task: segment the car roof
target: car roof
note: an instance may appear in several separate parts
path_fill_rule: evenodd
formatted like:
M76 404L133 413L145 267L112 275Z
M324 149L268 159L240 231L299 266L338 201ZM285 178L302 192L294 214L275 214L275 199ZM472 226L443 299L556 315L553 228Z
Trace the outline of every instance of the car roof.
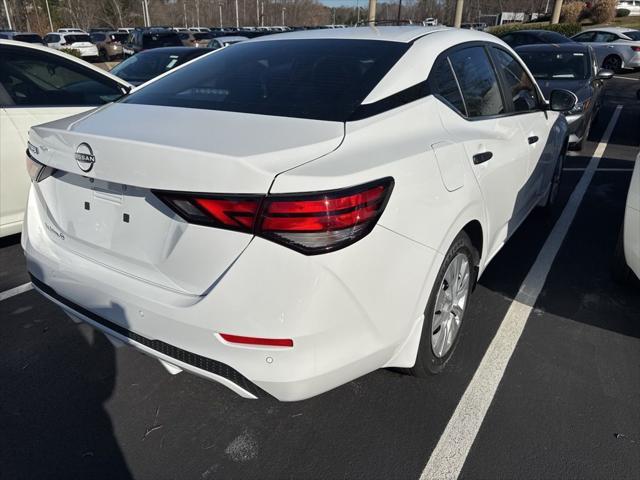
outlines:
M58 50L49 48L43 45L22 42L12 40L0 39L0 46L4 45L21 48L40 51L50 55L56 55L62 57L67 60L78 64L85 68L87 68L99 73L110 79L115 81L126 87L132 87L129 83L114 75L94 65Z
M448 30L448 27L438 26L384 26L380 27L374 26L364 26L360 27L340 28L305 30L287 32L255 38L249 41L269 41L303 39L334 39L357 40L377 40L409 43L425 35L444 30Z
M517 30L512 32L508 32L506 33L516 34L523 33L537 35L559 35L565 37L561 33L553 31L540 29L524 29L522 30Z
M577 42L569 42L571 43L553 44L555 43L541 44L526 45L515 47L515 52L541 51L569 52L584 53L589 52L591 47L587 45Z
M628 32L639 31L636 29L620 27L593 27L583 30L581 33L592 31L598 31L610 33L623 33Z

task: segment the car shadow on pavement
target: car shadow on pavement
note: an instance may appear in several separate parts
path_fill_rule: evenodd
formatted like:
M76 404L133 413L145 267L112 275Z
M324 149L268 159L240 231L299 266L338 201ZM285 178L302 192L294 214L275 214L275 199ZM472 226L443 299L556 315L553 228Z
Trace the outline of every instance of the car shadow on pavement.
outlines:
M41 301L38 293L32 291L4 301L0 305L0 316L3 320L3 333L0 337L0 348L3 354L0 360L0 382L3 394L0 398L0 469L2 478L126 479L131 478L128 467L114 434L110 418L103 405L111 396L115 386L116 370L114 347L105 336L97 332L86 335L52 303Z

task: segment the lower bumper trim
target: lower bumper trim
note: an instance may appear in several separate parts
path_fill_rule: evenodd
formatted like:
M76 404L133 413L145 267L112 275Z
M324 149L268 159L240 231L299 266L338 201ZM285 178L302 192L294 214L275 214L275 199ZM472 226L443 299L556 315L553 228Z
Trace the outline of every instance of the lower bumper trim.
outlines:
M259 398L273 398L269 394L253 383L233 368L223 363L185 350L159 340L151 340L101 317L61 296L52 288L29 273L32 282L35 287L69 308L114 332L155 351L184 363L227 379Z

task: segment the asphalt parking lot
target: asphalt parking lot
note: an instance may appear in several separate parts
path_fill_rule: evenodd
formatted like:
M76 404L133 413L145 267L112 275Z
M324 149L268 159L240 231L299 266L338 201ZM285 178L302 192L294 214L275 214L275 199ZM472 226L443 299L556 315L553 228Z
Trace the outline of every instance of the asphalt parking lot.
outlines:
M535 211L487 269L476 290L465 319L460 346L443 375L421 380L382 369L308 401L292 403L244 400L222 386L185 373L172 376L158 363L128 347L115 348L103 335L69 320L63 312L32 290L0 295L0 317L3 329L0 338L0 477L13 479L72 478L110 479L317 478L411 479L458 476L462 478L637 478L640 462L640 284L618 285L611 279L610 266L635 156L640 148L640 103L634 94L640 87L640 72L615 77L607 86L605 105L582 151L567 157L558 207L551 219ZM520 334L507 333L515 345L503 371L486 353L503 334L501 326L529 286L530 275L545 258L549 238L572 205L578 207L555 256L546 259L551 265ZM10 237L0 242L0 292L6 293L29 282L18 238ZM599 145L604 152L583 196L571 203ZM498 387L491 389L476 373L481 362ZM488 409L473 409L484 401ZM473 406L466 417L463 405Z

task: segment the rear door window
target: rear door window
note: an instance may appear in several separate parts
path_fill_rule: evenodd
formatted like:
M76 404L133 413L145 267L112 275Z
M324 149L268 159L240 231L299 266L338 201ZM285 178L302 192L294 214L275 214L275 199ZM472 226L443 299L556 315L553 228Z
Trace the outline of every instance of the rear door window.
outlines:
M572 38L576 41L579 42L594 42L595 32L584 32Z
M505 109L496 73L483 46L474 46L455 51L448 56L450 60L461 90L467 110L468 116L472 118L493 116L505 113Z
M451 66L447 57L443 57L437 61L433 68L429 78L430 87L432 92L443 100L451 107L459 113L466 116L466 109L455 77L452 70Z
M172 46L182 46L182 43L177 33L173 32L169 33L143 33L143 48L152 48Z

